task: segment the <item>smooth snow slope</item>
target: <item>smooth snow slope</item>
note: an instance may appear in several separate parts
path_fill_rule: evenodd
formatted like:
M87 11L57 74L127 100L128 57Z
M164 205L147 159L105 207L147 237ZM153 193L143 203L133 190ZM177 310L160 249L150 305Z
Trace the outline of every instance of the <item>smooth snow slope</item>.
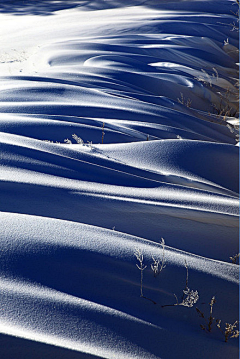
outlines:
M99 1L19 1L7 0L0 3L1 52L0 57L0 216L1 223L0 240L0 292L1 300L0 323L0 356L6 359L59 358L69 359L124 358L187 359L238 358L238 339L233 338L224 344L224 336L216 326L208 333L199 327L205 322L196 312L196 306L209 318L211 297L216 296L213 312L214 317L222 320L222 325L238 321L238 266L230 262L230 257L238 253L238 148L236 144L236 131L231 124L230 118L216 115L228 109L227 115L236 116L238 110L236 80L238 76L238 37L235 0L203 1ZM164 306L180 302L188 273L188 288L198 292L199 300L194 307L178 306ZM150 269L154 259L161 260L163 255L161 237L165 240L164 258L167 265L156 279ZM143 254L143 293L148 299L140 297L141 273L137 267L136 250Z

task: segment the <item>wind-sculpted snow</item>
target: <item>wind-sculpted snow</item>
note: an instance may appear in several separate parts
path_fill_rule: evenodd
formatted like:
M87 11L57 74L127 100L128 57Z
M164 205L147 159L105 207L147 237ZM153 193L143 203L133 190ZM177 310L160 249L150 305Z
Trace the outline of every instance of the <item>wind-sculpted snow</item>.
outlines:
M0 72L0 216L1 220L0 243L0 291L1 299L0 326L1 354L6 358L62 358L91 359L100 358L193 359L227 358L238 359L238 341L234 337L224 344L224 336L216 325L211 334L201 330L200 325L205 323L194 308L176 304L176 297L180 299L186 286L199 293L198 305L208 318L211 298L215 296L214 317L225 323L234 323L238 318L238 266L229 259L238 253L238 222L239 218L237 132L234 126L238 108L236 80L238 76L238 56L237 6L234 1L168 1L90 1L74 2L45 0L38 2L7 1L0 5L1 37ZM164 259L166 266L156 279L151 270L153 259ZM142 253L144 266L142 288L140 271L137 267L136 251ZM160 238L166 241L164 250Z

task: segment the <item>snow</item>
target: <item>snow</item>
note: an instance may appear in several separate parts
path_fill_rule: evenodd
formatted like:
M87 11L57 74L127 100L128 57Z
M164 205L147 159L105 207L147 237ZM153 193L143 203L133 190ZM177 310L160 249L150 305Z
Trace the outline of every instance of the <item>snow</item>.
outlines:
M1 50L0 59L0 221L0 293L1 297L0 326L1 355L6 359L25 358L95 359L100 358L173 359L238 358L238 339L232 338L225 344L224 336L216 325L210 333L199 328L205 321L197 315L196 306L209 318L211 298L216 297L212 315L223 324L238 321L239 281L239 267L230 260L239 250L238 236L239 232L239 147L237 143L238 105L236 81L238 77L238 37L235 1L225 0L218 1L120 1L7 1L0 3ZM185 286L199 294L199 301L192 307L176 305L175 294L180 303ZM153 258L161 262L163 254L166 266L155 279L151 268ZM137 266L136 250L143 254L143 297L141 297L141 273ZM160 238L165 240L164 250Z

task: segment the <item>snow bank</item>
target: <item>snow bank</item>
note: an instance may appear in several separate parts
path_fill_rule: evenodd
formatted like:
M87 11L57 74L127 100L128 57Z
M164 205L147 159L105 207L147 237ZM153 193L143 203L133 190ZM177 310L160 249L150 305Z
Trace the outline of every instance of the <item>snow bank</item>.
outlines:
M180 356L189 359L238 358L237 338L224 343L224 337L215 325L212 334L200 329L203 319L199 317L195 309L176 304L175 294L180 302L186 284L200 296L197 305L208 317L211 298L215 295L214 316L224 323L234 323L238 318L238 268L229 258L238 253L239 200L238 193L238 150L234 117L238 109L237 92L235 84L238 73L237 61L238 33L235 29L237 7L234 1L168 1L58 1L45 0L37 2L4 1L0 6L1 36L0 75L0 168L1 268L0 285L1 299L0 328L3 358L65 358L157 358L174 359ZM154 259L161 261L163 255L167 266L155 279L150 267ZM143 254L143 263L148 266L143 273L142 291L147 298L141 298L141 274L137 266L136 250ZM160 239L165 238L164 252ZM227 116L220 116L227 109Z

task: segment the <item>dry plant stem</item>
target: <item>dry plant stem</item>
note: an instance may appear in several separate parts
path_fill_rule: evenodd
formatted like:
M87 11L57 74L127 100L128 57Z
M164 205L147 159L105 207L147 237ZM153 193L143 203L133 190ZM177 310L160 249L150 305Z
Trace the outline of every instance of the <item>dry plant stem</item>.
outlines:
M76 143L80 144L84 144L83 140L78 136L75 134L73 134L72 137L76 142ZM68 144L72 144L72 141L67 138L68 139L64 139L64 142Z
M236 321L236 322L232 324L226 323L225 326L225 330L224 334L225 338L225 343L227 343L228 339L233 338L238 338L239 336L239 332L238 330L234 330L237 325L238 321Z
M140 295L141 297L145 297L143 295L143 270L147 267L141 268L137 267L139 268L141 273L140 286L140 290L141 294Z
M165 242L163 238L161 238L161 243L160 243L162 246L162 259L160 261L156 259L152 256L153 263L151 264L151 268L154 273L154 277L157 277L166 266L165 263ZM160 264L160 269L159 267Z
M150 298L149 298L145 296L140 296L143 298L150 301L155 305L157 304L155 301Z
M189 108L191 107L191 103L192 103L191 99L189 98L185 101L183 93L181 91L180 96L180 98L177 98L178 102L183 105Z
M105 135L104 128L105 124L103 121L102 130L102 143L103 145L104 135Z
M235 329L238 323L238 321L234 321L236 322L233 324L226 323L225 326L225 330L224 334L225 338L225 342L226 342L231 338L235 338L239 337L239 331Z
M143 297L143 271L148 267L145 265L143 265L143 255L140 249L136 249L135 254L135 256L139 262L139 264L136 264L137 268L139 269L141 273L140 284L140 296Z
M217 326L223 334L224 336L225 342L229 342L227 341L231 338L238 338L239 336L239 331L236 329L235 329L238 323L238 321L236 321L232 324L228 323L225 323L225 328L224 332L221 328L221 320L216 320L217 324Z
M188 286L188 281L189 277L188 268L186 260L185 261L186 275L186 279L185 292L187 290ZM182 302L184 300L185 294L183 290Z
M215 318L213 316L213 306L216 301L215 298L216 297L212 297L212 299L210 303L210 315L208 325L208 331L211 332L212 328L213 321Z
M226 342L231 338L235 338L239 337L239 332L236 328L238 321L236 321L232 324L228 323L225 323L225 328L223 331L221 328L221 320L217 319L216 318L215 324L216 322L216 325L220 330L223 334L225 339L224 341ZM214 322L213 311L213 305L214 305L216 301L214 296L213 296L210 303L210 314L209 318L206 319L203 313L197 308L196 309L200 317L204 319L206 323L206 327L205 325L200 325L201 329L205 331L210 333L212 331L212 327Z
M240 253L237 254L232 257L229 257L230 259L233 264L237 264L237 260L239 259L240 255Z
M161 243L163 251L162 259L161 264L161 268L160 266L159 272L160 272L166 267L165 262L165 242L163 238L161 238Z
M143 295L143 272L147 267L147 266L143 264L143 255L140 249L136 249L135 254L136 257L139 262L139 264L136 264L137 268L139 269L141 273L140 280L140 297L146 299L150 301L154 304L156 304L156 302L149 298Z
M216 303L215 296L213 296L210 303L210 314L209 318L206 319L203 313L197 308L196 309L200 317L203 318L206 324L206 326L204 325L200 325L201 329L207 331L207 332L211 332L212 330L212 326L214 322L213 311L213 305Z
M214 74L213 72L210 76L204 69L201 69L202 73L202 74L195 78L197 81L201 82L207 86L213 87L212 80L215 79L218 81L218 72L215 67L214 69L213 67Z
M170 307L179 305L178 299L176 295L174 293L173 295L175 296L176 302L175 304L169 304L160 306L163 308L166 307Z

